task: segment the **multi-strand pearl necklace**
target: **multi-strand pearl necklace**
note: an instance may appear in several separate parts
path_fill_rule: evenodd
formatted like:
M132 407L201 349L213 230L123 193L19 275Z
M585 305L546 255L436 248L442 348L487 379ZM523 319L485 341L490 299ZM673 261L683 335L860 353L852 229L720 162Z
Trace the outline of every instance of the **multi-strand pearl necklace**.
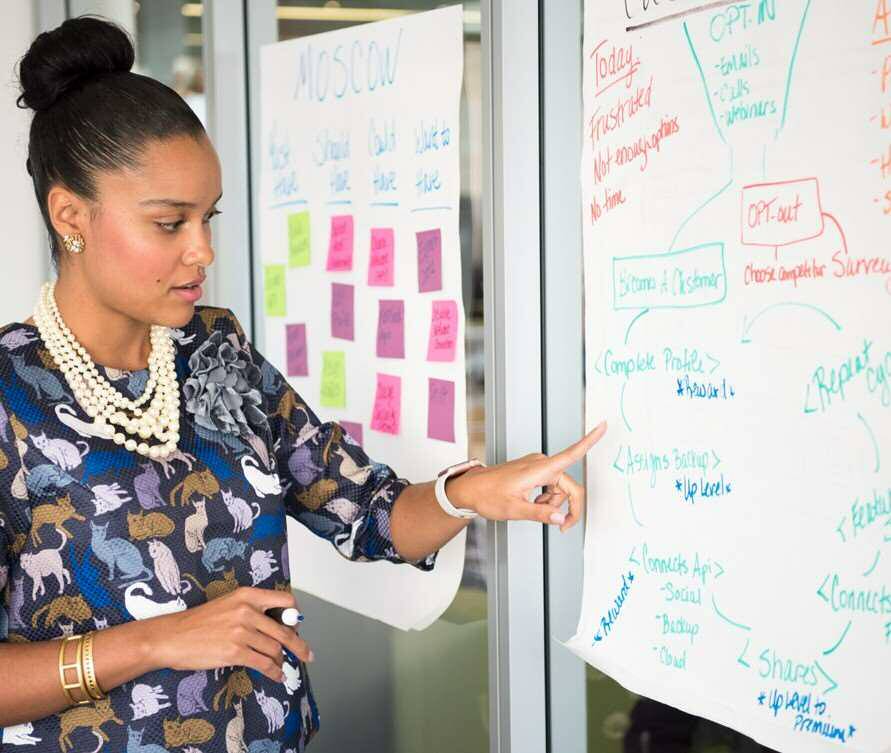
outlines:
M149 376L143 395L136 399L131 399L121 393L102 375L85 349L76 339L62 318L54 298L54 283L46 283L42 288L34 313L34 320L44 344L67 381L84 412L92 419L94 434L109 439L128 450L155 459L168 457L176 451L179 438L179 387L175 369L175 351L168 328L155 325L151 327L151 351L148 364ZM156 439L160 444L148 444L150 438Z

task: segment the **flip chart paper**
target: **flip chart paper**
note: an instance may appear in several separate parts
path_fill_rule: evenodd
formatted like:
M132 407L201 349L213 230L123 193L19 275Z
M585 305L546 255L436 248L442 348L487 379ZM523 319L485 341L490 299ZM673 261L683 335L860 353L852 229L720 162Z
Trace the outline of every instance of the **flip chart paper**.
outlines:
M261 55L260 97L262 102L258 228L263 263L285 266L283 304L277 317L266 315L258 328L257 348L285 374L288 366L286 324L305 324L308 376L290 376L289 383L323 420L361 424L361 445L373 460L390 465L400 476L418 482L431 481L442 468L468 458L459 206L460 198L460 103L463 57L463 20L460 5L264 46ZM450 604L458 588L464 565L464 535L444 546L431 573L383 562L357 564L346 561L334 548L291 519L289 526L290 563L294 587L402 629L422 629L435 621ZM428 438L429 378L455 383L454 442ZM400 379L401 399L398 433L373 429L378 373ZM448 342L428 361L433 301L454 301L457 314L454 357ZM382 301L403 301L402 358L398 355L398 328L386 326L382 354L378 355L378 323ZM335 336L349 320L345 305L332 309L332 283L353 286L352 339ZM307 260L305 245L292 259L293 234L287 217L301 212L308 224L308 264L293 266L291 262ZM334 60L345 60L346 79ZM341 319L332 330L332 311Z
M737 729L773 750L886 752L891 746L883 697L891 671L891 606L880 607L891 582L891 475L891 393L884 375L891 364L891 215L890 133L881 120L888 105L890 17L881 16L875 2L823 3L792 1L748 3L586 3L583 82L584 108L581 174L585 277L587 426L609 419L609 433L589 456L585 583L577 633L567 644L574 652L633 691Z

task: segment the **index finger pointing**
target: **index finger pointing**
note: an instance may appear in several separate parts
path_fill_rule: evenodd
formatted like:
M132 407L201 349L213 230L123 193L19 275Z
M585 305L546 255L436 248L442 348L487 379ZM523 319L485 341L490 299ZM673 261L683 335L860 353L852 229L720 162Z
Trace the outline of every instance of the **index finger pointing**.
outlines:
M560 452L548 458L546 462L548 471L556 474L564 470L585 457L588 451L602 438L606 431L607 425L605 420L578 441Z

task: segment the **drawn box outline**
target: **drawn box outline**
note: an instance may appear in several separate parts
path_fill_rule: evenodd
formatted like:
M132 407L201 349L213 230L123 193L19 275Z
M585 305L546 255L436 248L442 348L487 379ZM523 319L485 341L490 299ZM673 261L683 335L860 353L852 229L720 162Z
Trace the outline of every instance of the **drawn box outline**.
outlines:
M740 241L741 245L772 248L778 248L796 244L822 236L825 231L825 221L818 177L801 178L782 181L775 181L749 184L742 187L740 194ZM814 183L820 226L819 231L812 235L780 243L765 243L745 241L745 194L748 189L810 183Z
M726 299L728 291L725 252L725 243L721 241L711 241L675 251L625 256L612 258L612 266L613 310L678 309L698 308L720 304ZM635 261L646 259L667 259L699 251L705 248L716 248L720 249L721 272L723 276L723 294L716 300L703 303L679 304L659 304L619 305L616 300L616 262Z

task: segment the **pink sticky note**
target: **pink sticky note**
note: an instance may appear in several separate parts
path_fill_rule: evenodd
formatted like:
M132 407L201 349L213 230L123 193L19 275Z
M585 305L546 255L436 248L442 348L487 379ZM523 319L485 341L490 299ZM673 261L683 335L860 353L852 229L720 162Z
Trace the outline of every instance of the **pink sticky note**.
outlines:
M331 294L331 337L350 340L354 340L354 286L348 284L332 283Z
M347 421L339 421L340 426L346 431L353 440L361 446L363 443L363 429L361 423Z
M394 286L394 232L392 228L371 228L371 243L367 284L371 286Z
M353 248L354 226L352 215L331 216L329 248L326 266L326 271L348 271L352 269L353 259Z
M286 348L287 376L308 376L308 366L306 332L306 324L286 324Z
M416 233L418 253L418 274L419 292L442 290L442 245L441 232L439 228Z
M427 361L453 362L455 358L458 333L458 310L457 303L452 300L433 301L427 357Z
M455 404L455 385L453 381L429 378L428 383L428 425L427 434L429 438L450 442L455 442L454 420Z
M401 403L401 378L397 376L378 373L374 405L371 422L371 429L381 432L396 435L400 433Z
M376 352L378 357L385 358L404 358L404 300L379 300L379 311Z

